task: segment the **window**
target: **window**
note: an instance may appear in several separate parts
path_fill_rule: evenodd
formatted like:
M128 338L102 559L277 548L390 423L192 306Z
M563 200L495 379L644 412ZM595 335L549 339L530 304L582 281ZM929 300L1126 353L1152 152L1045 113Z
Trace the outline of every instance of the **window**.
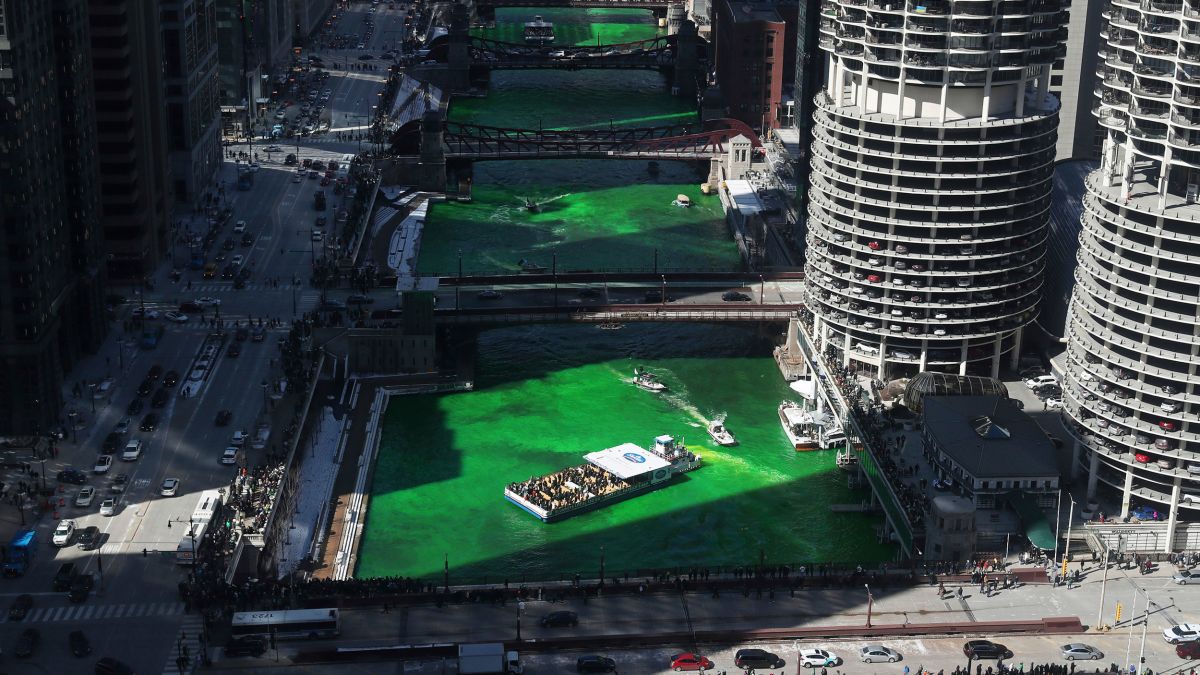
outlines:
M1063 77L1060 75L1052 75L1051 77L1050 86L1055 87L1061 87L1063 82Z

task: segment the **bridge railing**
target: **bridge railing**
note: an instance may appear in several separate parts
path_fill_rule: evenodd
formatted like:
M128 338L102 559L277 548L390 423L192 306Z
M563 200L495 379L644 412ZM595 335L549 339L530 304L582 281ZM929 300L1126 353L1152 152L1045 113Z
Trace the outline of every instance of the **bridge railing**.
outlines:
M569 267L559 264L556 273L560 279L567 275L622 275L639 274L662 275L698 275L703 274L752 276L757 280L758 276L745 271L715 266L654 266L650 265L622 267L591 267L587 268ZM452 279L461 277L468 281L473 277L491 277L520 274L519 270L511 268L493 268L489 269L463 269L460 276L459 270L419 270L419 277L439 277L443 279ZM552 270L549 261L537 260L533 262L546 266L546 271L540 274L551 276ZM534 274L523 274L529 277L539 276Z

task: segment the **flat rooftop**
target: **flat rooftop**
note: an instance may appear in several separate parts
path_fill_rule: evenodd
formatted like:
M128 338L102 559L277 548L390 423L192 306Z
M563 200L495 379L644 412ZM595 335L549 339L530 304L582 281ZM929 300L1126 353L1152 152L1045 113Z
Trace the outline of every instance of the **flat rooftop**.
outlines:
M942 451L978 479L1059 476L1054 446L1040 426L1006 397L989 395L985 396L927 396L922 399L924 427Z

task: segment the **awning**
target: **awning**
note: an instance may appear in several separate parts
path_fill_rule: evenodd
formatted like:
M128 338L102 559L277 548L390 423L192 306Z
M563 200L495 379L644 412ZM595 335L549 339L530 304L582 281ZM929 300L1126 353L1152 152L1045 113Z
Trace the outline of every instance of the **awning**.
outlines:
M668 467L670 463L662 458L632 443L626 443L621 445L585 455L585 459L590 463L612 474L621 479L627 479Z
M1025 535L1035 547L1044 550L1051 550L1055 548L1056 537L1052 531L1044 513L1036 504L1032 498L1020 490L1012 490L1006 494L1007 499L1017 513L1023 527Z

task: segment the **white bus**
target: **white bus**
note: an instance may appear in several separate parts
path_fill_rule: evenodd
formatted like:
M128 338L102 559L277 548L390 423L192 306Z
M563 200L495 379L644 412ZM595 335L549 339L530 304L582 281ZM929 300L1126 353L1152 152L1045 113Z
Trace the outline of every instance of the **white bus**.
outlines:
M233 615L232 624L232 637L257 636L266 639L273 635L278 639L312 639L337 637L340 632L340 613L337 608L319 609L238 612Z
M200 550L204 544L204 535L209 530L219 511L222 503L221 494L218 490L209 490L201 493L200 499L188 523L188 528L177 546L176 557L177 564L190 565L194 564Z

